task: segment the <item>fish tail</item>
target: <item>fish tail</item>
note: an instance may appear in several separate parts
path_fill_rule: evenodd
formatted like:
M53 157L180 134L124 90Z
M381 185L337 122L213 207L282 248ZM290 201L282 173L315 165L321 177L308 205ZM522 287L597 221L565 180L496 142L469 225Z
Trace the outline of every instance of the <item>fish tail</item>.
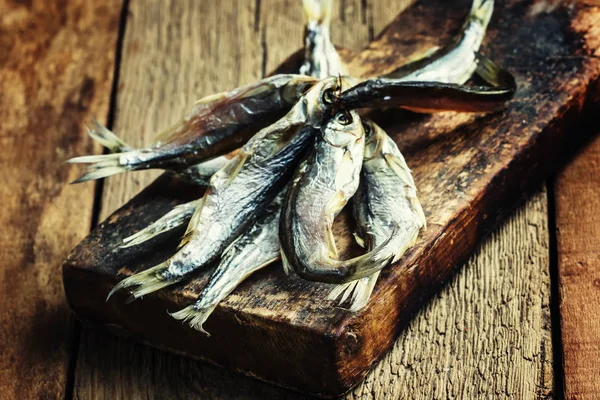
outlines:
M178 282L182 278L178 277L175 277L171 279L167 279L162 276L160 272L166 272L169 266L168 261L166 261L156 266L133 275L120 281L109 293L106 300L108 301L113 294L122 289L129 289L131 295L133 300L137 299L146 295Z
M216 304L212 305L209 307L202 307L198 305L199 301L179 311L172 313L168 313L175 319L187 322L189 326L203 333L209 337L212 335L202 327L208 318L212 313L216 307Z
M313 21L317 23L326 27L329 27L330 24L333 6L333 0L303 0L303 6L304 12L307 22Z
M362 280L358 279L352 281L337 285L334 287L326 299L333 301L339 298L339 305L343 304L356 288L357 284Z
M359 311L361 309L367 304L371 296L380 273L376 272L370 276L338 285L334 288L328 297L329 300L334 300L342 295L338 305L342 305L352 294L351 303L349 310L353 312Z
M103 125L101 124L94 118L92 121L92 127L86 126L87 132L90 137L107 148L114 153L119 152L123 152L132 150L133 148L127 144L120 138L115 134Z
M416 241L419 232L422 226L421 224L413 224L409 227L403 227L402 231L394 230L386 240L372 250L362 255L349 260L340 260L330 259L326 261L326 264L331 267L332 273L335 277L337 271L343 271L341 275L337 275L334 283L338 283L342 284L346 283L369 276L379 271L388 265L399 260L406 251L408 249L413 246Z
M70 159L65 163L74 164L91 164L85 168L84 174L72 183L79 183L106 177L124 172L147 168L148 161L152 159L152 154L141 150L132 150L128 152L99 155L83 156Z
M494 4L494 0L473 0L472 7L467 21L472 21L477 23L481 25L485 30L489 24L493 12Z
M155 237L163 233L174 229L182 225L191 218L196 208L201 202L198 200L179 205L174 208L162 217L150 225L136 233L122 240L124 243L120 248L126 248L138 245Z

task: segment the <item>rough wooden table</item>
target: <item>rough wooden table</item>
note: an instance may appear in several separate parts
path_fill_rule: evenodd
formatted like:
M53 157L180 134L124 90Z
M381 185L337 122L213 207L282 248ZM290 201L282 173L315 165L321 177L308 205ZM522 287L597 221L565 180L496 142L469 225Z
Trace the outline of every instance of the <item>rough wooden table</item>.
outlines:
M273 68L301 43L302 19L299 2L223 1L218 8L211 1L110 1L100 5L92 1L0 3L0 136L3 146L0 168L4 180L0 193L4 206L0 214L0 245L3 261L0 287L0 398L249 398L306 398L299 394L280 389L209 366L111 336L71 321L61 288L60 262L72 248L92 227L157 176L143 173L111 178L103 184L65 185L77 175L76 169L59 166L68 157L96 151L81 126L94 114L137 145L151 141L152 133L170 125L194 98L256 79ZM568 398L595 398L600 390L600 328L597 316L600 311L600 234L597 209L600 192L600 140L594 140L548 187L541 187L487 238L460 273L416 316L389 353L347 398L548 398L564 392ZM400 11L402 1L341 1L334 21L333 42L355 50L363 46ZM547 12L549 5L542 2L533 4L534 12ZM572 129L597 129L593 126Z

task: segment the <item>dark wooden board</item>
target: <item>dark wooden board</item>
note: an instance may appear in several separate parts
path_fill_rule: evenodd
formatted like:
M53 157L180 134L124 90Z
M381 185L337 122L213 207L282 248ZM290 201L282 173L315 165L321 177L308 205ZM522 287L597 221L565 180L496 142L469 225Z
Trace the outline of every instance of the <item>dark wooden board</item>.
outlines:
M76 167L61 167L65 160L78 154L100 150L81 128L81 124L95 113L103 121L108 112L118 33L121 0L113 0L100 3L89 0L75 0L66 2L24 1L0 1L0 177L0 259L0 399L59 399L64 397L67 388L73 321L65 300L59 265L72 247L89 233L94 199L94 186L75 188L67 184L79 173Z
M191 189L165 176L109 218L72 252L64 267L65 286L71 307L83 319L100 322L152 345L207 360L277 384L327 396L339 394L358 382L389 348L400 329L405 326L416 309L450 277L459 261L464 259L500 216L504 215L534 184L540 182L556 168L569 143L581 141L581 132L565 134L565 126L580 117L590 90L595 90L600 64L588 49L598 40L590 28L598 21L598 9L586 6L560 6L549 13L526 2L499 3L486 41L485 52L515 72L520 89L506 112L483 116L447 114L417 117L400 111L389 111L377 116L399 144L413 170L429 225L414 249L396 266L385 270L367 309L354 315L325 300L330 285L309 283L283 274L277 265L250 278L218 308L205 327L214 334L210 339L170 318L164 310L176 310L192 301L207 278L208 271L189 284L125 305L123 296L103 302L119 271L126 274L149 266L172 253L178 236L167 242L151 242L142 255L117 248L121 238L146 225L177 203L192 195ZM421 4L410 10L386 30L382 37L352 59L351 71L364 76L387 72L404 62L409 55L443 40L458 29L469 5L466 1L452 11L441 2L428 2L427 7ZM346 234L348 227L341 222L337 233Z

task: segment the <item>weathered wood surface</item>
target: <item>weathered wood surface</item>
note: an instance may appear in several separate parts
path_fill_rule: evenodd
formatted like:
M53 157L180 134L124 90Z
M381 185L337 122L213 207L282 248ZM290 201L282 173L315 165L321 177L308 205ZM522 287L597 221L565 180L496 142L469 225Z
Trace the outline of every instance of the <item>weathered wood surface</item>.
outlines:
M597 16L593 9L579 6L570 10L560 7L550 14L543 13L519 19L531 9L520 3L511 3L496 14L504 16L488 35L492 56L516 71L521 88L507 115L493 115L473 121L473 117L447 115L421 118L402 127L387 125L392 133L408 129L411 134L397 137L413 169L431 225L415 251L404 262L412 266L424 247L430 251L419 262L419 268L396 268L385 273L369 308L359 315L351 315L323 300L329 288L324 285L310 285L293 278L287 280L274 268L247 283L218 309L208 329L219 334L225 326L230 334L208 340L184 329L166 317L164 309L175 309L190 301L201 282L127 306L118 301L105 306L102 299L114 281L115 272L127 262L127 254L118 260L105 253L97 253L103 260L104 275L97 272L79 274L78 269L65 268L65 279L81 279L87 297L86 301L72 292L72 304L83 316L103 319L116 318L138 337L176 349L193 353L195 345L219 363L232 365L244 360L223 360L224 351L231 349L248 351L260 346L256 352L274 357L270 366L247 360L262 378L314 391L321 390L314 385L324 384L322 391L330 394L349 386L366 373L365 367L382 355L418 302L451 275L456 262L467 254L496 217L523 195L522 190L541 180L556 163L555 157L566 139L560 126L576 118L584 101L588 84L597 77L597 62L586 56L586 46L593 37L588 31ZM427 35L443 39L460 25L461 19L439 6L414 8L407 20L416 23L399 25L355 61L353 71L372 73L374 64L391 68L433 42ZM149 214L140 213L132 218L121 212L117 236L142 226L170 202L178 200L163 198ZM279 341L274 342L266 329L271 321L279 317ZM325 359L312 355L299 362L296 353L307 346ZM151 319L155 331L134 325L141 321L140 317ZM529 42L536 45L523 49L527 57L514 57L514 50ZM254 327L248 336L242 335L240 324ZM304 293L292 302L284 300L296 291ZM85 254L87 250L80 248L72 261ZM109 234L116 224L108 224L103 233ZM393 55L385 52L388 45L397 49ZM406 297L419 292L407 306ZM338 332L332 336L327 332L335 325ZM452 136L444 134L462 125ZM276 374L289 374L283 381ZM493 154L485 153L486 148L494 148ZM269 301L269 296L282 300L278 302ZM186 346L180 343L187 338L191 341ZM341 371L331 373L333 364ZM281 351L278 359L273 350ZM416 36L420 41L407 40Z
M0 280L0 398L12 399L41 398L64 398L67 381L71 319L63 292L60 263L72 246L89 233L94 197L94 186L71 187L67 183L77 177L77 168L61 167L64 161L78 154L99 150L85 135L81 124L95 114L102 120L107 115L114 64L114 52L118 31L120 0L101 2L75 0L63 3L39 1L0 1L0 171L2 178L0 189L0 252L2 261Z
M600 391L600 379L598 375L600 368L600 239L600 149L600 136L594 139L557 177L555 185L556 200L556 219L560 299L561 329L562 334L565 393L565 399L591 399L598 398Z
M506 398L525 399L552 398L553 376L549 299L548 242L546 195L542 192L535 195L486 239L464 268L430 304L417 314L389 352L356 388L345 396L346 400L483 398ZM76 397L82 399L100 398L113 399L163 398L214 399L266 399L299 400L313 397L292 392L179 356L152 349L88 327L85 331L77 365Z

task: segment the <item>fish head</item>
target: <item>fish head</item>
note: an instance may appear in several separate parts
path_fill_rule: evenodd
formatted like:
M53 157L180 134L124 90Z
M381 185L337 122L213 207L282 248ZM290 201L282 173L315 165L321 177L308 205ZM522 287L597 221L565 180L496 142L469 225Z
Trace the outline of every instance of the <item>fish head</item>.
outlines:
M337 95L343 90L343 87L351 87L354 81L354 78L342 76L340 77L334 77L332 76L319 81L306 92L302 98L299 104L305 123L312 126L316 129L320 129L325 121L331 116Z
M322 130L322 136L324 140L334 147L346 148L350 148L356 145L364 145L364 141L365 131L360 116L356 110L339 110L329 119Z

